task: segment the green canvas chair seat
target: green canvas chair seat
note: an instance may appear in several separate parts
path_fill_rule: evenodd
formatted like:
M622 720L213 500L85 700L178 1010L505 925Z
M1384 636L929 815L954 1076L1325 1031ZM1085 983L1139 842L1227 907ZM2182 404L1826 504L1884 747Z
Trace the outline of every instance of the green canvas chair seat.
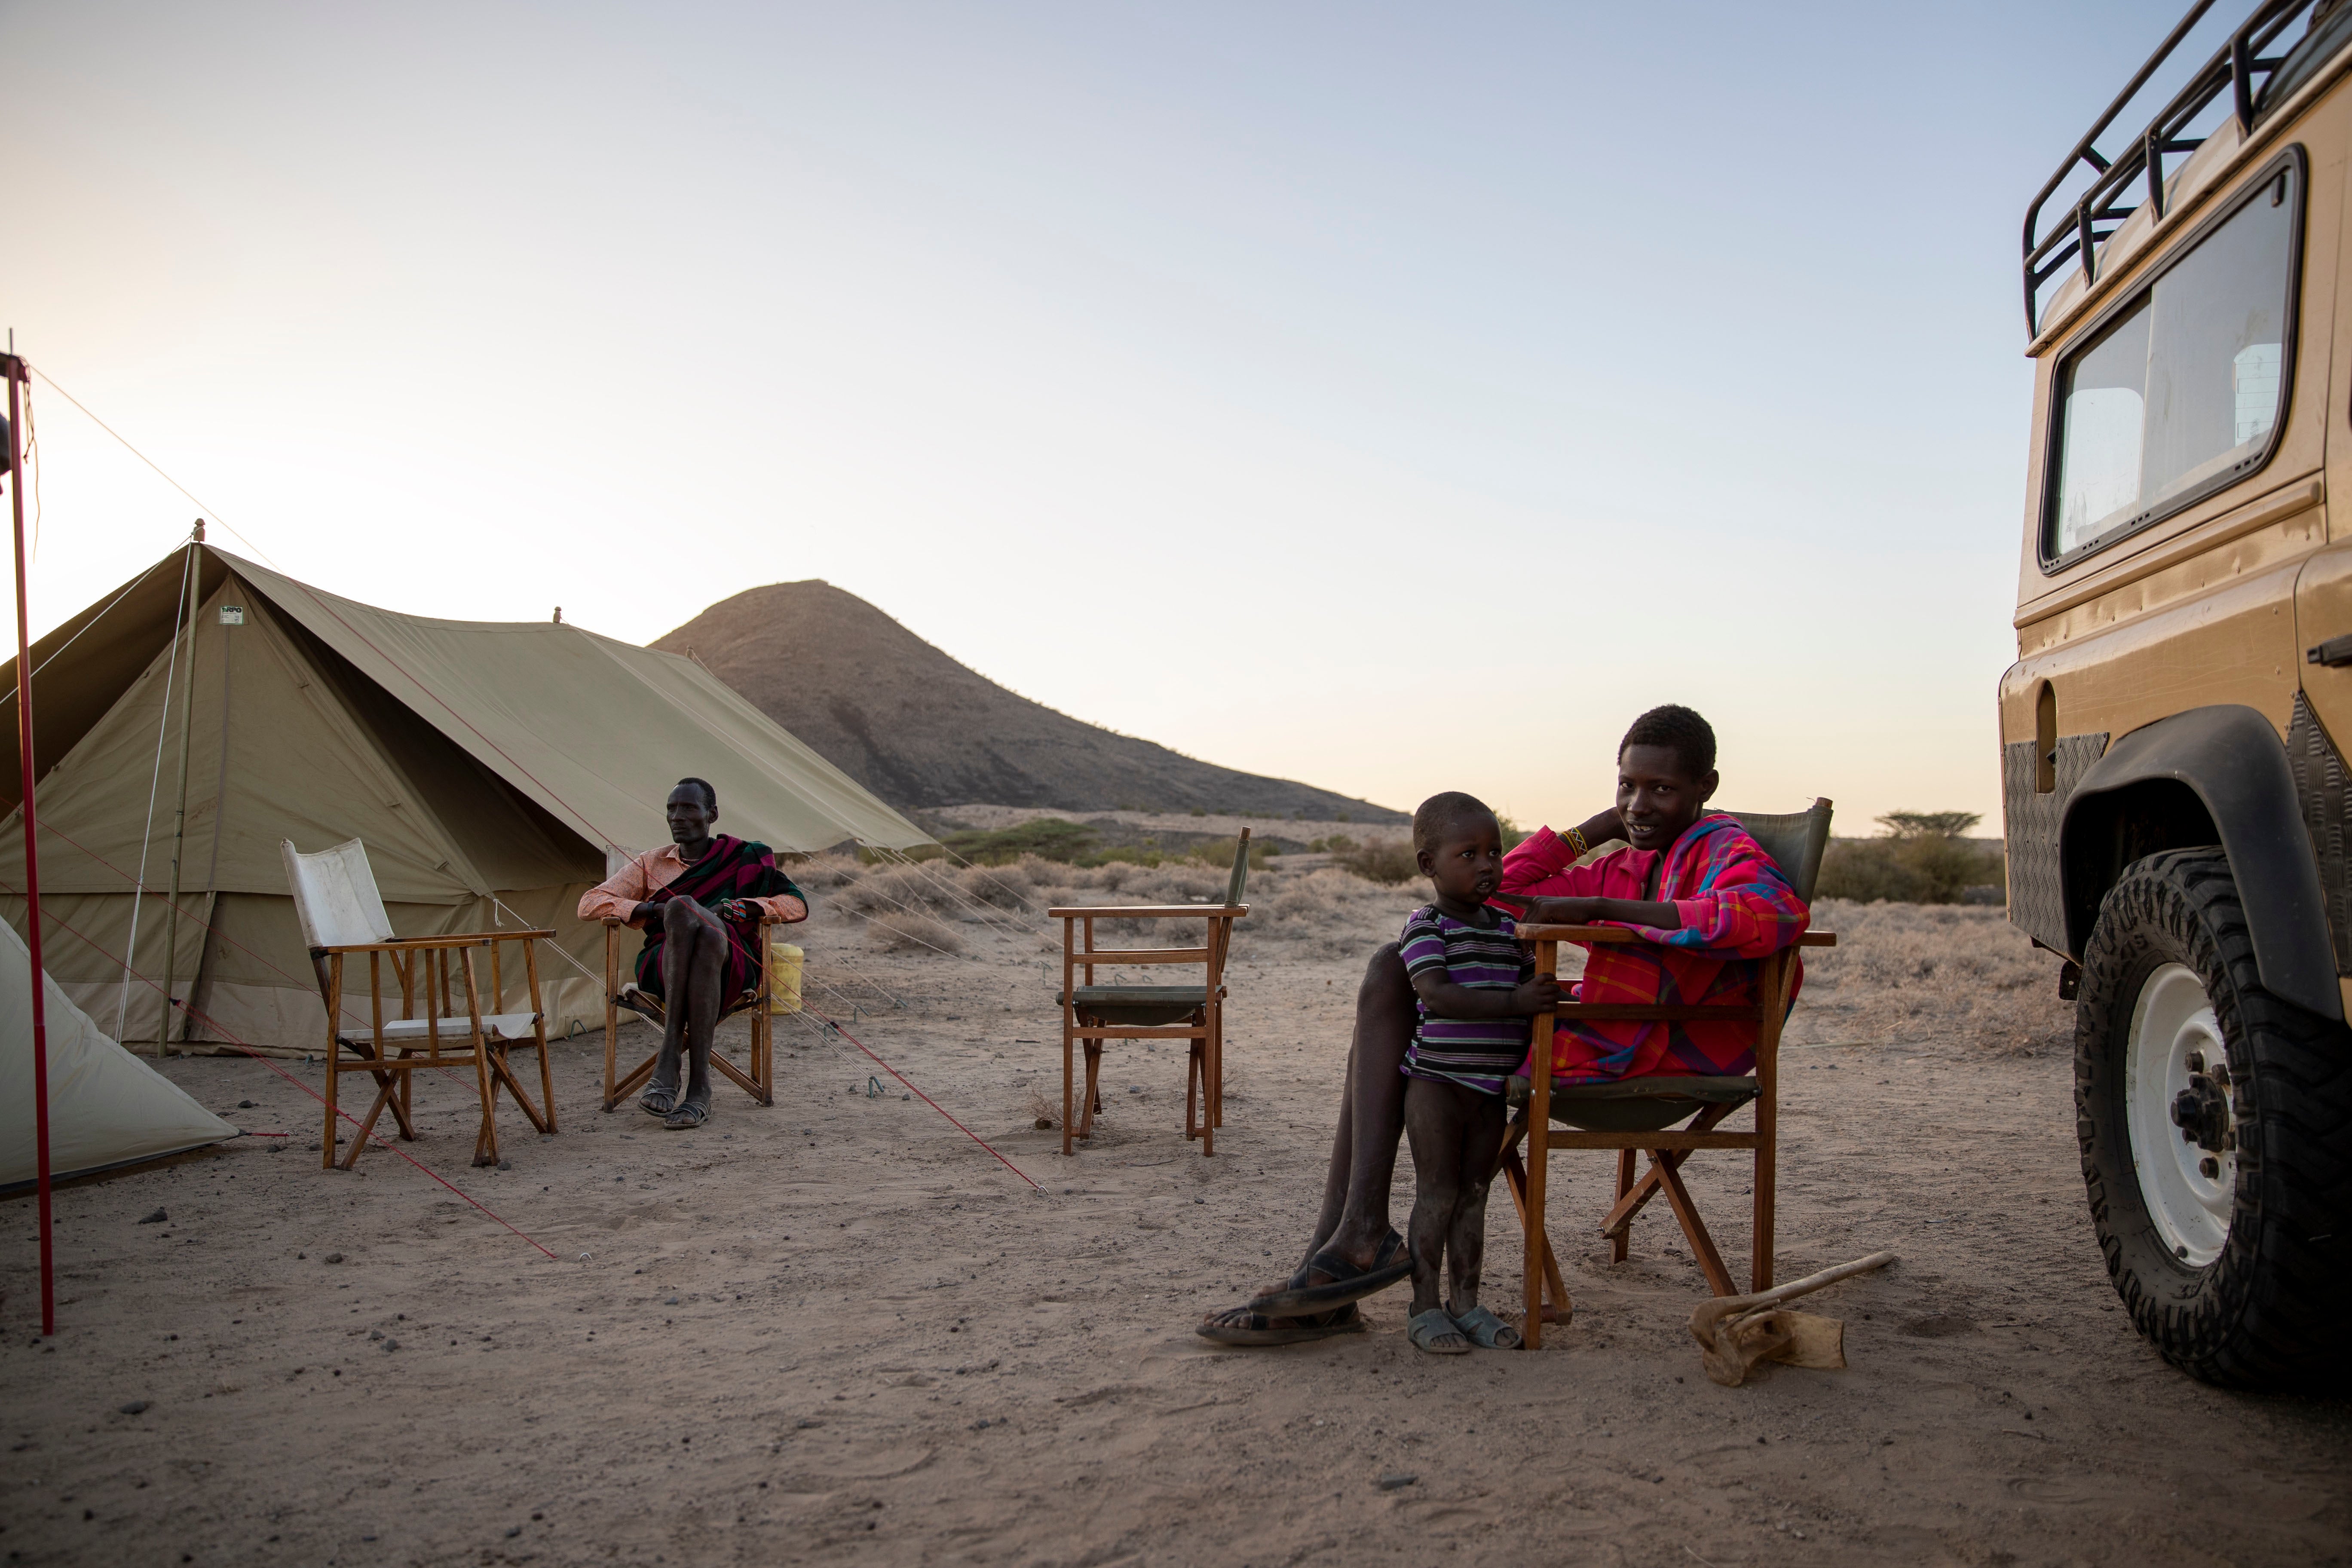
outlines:
M1195 1015L1207 1005L1206 985L1098 985L1076 987L1070 994L1075 1011L1107 1024L1150 1027L1173 1024ZM1055 1003L1061 1005L1064 996L1057 991Z
M1760 1089L1758 1078L1713 1074L1709 1076L1655 1076L1594 1083L1576 1083L1554 1077L1550 1104L1550 1120L1566 1125L1593 1131L1654 1131L1669 1128L1710 1106L1738 1107L1755 1098ZM1524 1107L1529 1098L1528 1079L1517 1075L1508 1079L1508 1102L1514 1109Z

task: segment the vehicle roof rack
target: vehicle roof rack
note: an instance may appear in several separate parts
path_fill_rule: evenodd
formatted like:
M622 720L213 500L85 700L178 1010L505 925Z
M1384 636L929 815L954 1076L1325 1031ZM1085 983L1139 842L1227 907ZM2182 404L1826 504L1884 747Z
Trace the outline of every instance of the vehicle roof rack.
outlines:
M2079 262L2087 287L2097 278L2097 248L2141 204L2122 205L2136 180L2145 179L2146 196L2159 219L2165 213L2166 156L2186 156L2202 144L2203 138L2185 138L2184 132L2218 96L2228 90L2241 130L2251 134L2261 105L2262 91L2288 57L2263 53L2297 17L2312 8L2314 0L2264 0L2137 137L2128 150L2110 160L2095 143L2210 8L2214 0L2199 0L2071 152L2028 206L2023 226L2023 289L2029 339L2039 330L2039 290L2070 261ZM2096 177L2080 197L2043 231L2043 207L2079 164L2089 167Z

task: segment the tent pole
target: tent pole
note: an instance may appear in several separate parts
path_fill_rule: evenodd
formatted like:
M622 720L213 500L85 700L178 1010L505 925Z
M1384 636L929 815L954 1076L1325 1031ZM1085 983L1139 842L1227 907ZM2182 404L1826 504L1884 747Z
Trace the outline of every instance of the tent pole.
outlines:
M189 651L187 684L183 696L183 723L180 740L178 796L168 884L166 931L157 1050L158 1059L170 1055L170 1037L173 1020L173 995L176 931L188 789L195 662L196 615L201 595L201 550L204 539L204 521L197 519L189 546L191 558L187 579L186 623L188 627Z
M36 1138L38 1245L43 1336L56 1332L50 1152L45 1004L46 974L43 960L34 788L35 773L21 456L21 393L28 378L24 362L13 353L13 331L9 353L0 356L0 372L8 383L8 465L13 518L17 643L16 668L20 781L25 840L33 1058L33 1095Z
M195 1016L209 966L218 962L220 910L217 888L218 862L224 828L230 740L230 701L233 671L232 656L235 639L230 634L230 623L225 617L221 622L223 642L220 747L210 859L205 884L205 935L200 943L196 967L190 978L190 995L185 1011L191 1019ZM190 1031L183 1026L183 1040Z

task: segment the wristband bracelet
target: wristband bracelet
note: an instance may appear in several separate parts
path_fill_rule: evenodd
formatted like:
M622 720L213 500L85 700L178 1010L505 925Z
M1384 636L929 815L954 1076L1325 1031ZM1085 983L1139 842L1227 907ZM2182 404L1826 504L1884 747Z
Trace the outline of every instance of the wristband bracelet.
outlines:
M1580 859L1589 852L1589 846L1580 828L1572 827L1566 831L1565 838L1576 857Z

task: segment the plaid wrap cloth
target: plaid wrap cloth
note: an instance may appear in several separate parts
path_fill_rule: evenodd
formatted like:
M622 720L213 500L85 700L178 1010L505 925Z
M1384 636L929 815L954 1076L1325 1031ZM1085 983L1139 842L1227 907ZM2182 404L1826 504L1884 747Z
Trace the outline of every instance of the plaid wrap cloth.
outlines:
M805 896L778 867L768 846L723 835L714 835L706 852L672 880L642 900L658 907L683 897L712 909L730 900L758 900L783 897L798 898L805 907ZM727 1007L756 989L761 961L757 947L758 916L725 921L730 939L722 962L721 1007ZM656 997L664 995L663 957L667 931L661 922L649 920L634 973L640 988Z
M1501 892L1544 898L1600 897L1673 902L1682 918L1680 930L1633 927L1649 945L1589 943L1587 969L1574 994L1580 1002L1613 1005L1753 1005L1757 998L1755 961L1791 946L1809 926L1810 911L1769 858L1731 815L1704 815L1661 857L1625 847L1579 868L1572 848L1546 826L1506 854L1500 882ZM1570 1081L1588 1082L1660 1074L1674 1076L1744 1075L1754 1071L1754 1026L1734 1022L1577 1021L1561 1018L1554 1034L1553 1073ZM1801 965L1789 1001L1802 982Z

